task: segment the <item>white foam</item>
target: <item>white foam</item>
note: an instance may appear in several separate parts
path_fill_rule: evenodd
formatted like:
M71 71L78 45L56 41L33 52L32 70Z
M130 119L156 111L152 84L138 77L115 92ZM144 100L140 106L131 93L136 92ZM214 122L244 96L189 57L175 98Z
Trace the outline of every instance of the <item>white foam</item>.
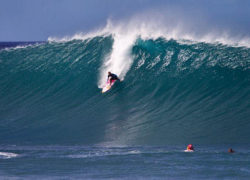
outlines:
M93 31L88 33L79 33L70 37L58 38L51 37L47 40L52 41L67 41L75 39L85 40L90 39L97 36L103 36L112 35L114 41L111 52L105 59L104 57L103 63L99 69L99 74L98 87L101 88L105 86L107 78L107 72L110 71L116 74L123 80L130 68L133 61L131 54L131 49L137 38L139 37L143 39L156 39L160 37L167 40L174 39L181 43L190 44L199 42L212 43L220 43L232 46L241 46L250 47L250 37L243 37L239 35L232 36L227 32L222 30L219 32L212 30L209 32L201 32L197 33L198 30L194 31L194 28L190 22L185 22L178 17L174 17L169 11L166 16L170 16L167 18L162 16L158 14L152 14L148 13L133 17L129 19L116 22L108 19L106 26ZM176 18L176 21L173 20L173 18ZM141 62L142 64L145 62ZM166 62L167 64L170 62Z
M98 88L99 86L101 88L105 86L105 84L107 77L107 72L111 72L117 74L121 80L123 80L132 63L132 59L130 55L132 45L133 45L135 40L135 36L130 36L129 34L117 33L113 35L114 41L111 54L105 59L100 69L100 76L98 84Z
M194 152L194 150L186 150L188 149L184 150L184 152Z
M65 42L75 40L85 40L93 38L99 36L108 36L112 34L112 31L110 31L111 27L111 21L109 20L107 20L105 27L98 28L93 30L93 31L85 33L82 32L74 34L73 36L66 36L61 38L59 37L49 37L48 40L50 42Z
M142 152L138 150L131 150L133 151L129 151L128 154L140 154Z
M7 152L0 152L0 156L2 156L2 157L7 159L10 158L17 157L18 155L18 154Z
M41 44L42 43L34 43L34 44L20 45L18 45L14 47L7 47L0 50L0 51L3 50L8 51L20 49L24 49L28 47L35 47Z
M117 21L109 19L104 27L100 27L90 32L84 33L77 33L72 36L66 36L61 38L55 37L49 37L47 41L69 41L77 39L84 40L98 36L114 35L116 39L119 38L128 38L130 39L136 36L139 36L144 39L156 39L160 37L167 39L173 39L178 40L183 43L201 42L212 43L220 43L229 45L250 47L250 37L239 34L232 33L227 29L223 29L217 30L213 27L204 28L200 28L196 25L202 25L197 23L194 18L186 18L184 14L181 15L179 12L175 12L170 10L165 10L163 14L162 12L157 13L148 11L134 16L130 18Z

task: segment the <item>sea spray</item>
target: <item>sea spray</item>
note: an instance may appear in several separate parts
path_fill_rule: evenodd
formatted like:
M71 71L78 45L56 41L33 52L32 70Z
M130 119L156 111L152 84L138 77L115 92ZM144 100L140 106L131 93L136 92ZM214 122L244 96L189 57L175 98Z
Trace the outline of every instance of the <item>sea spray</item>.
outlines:
M76 40L60 42L51 42L19 49L1 49L0 54L0 108L0 117L1 123L0 140L4 143L22 143L26 142L42 144L60 143L65 144L71 143L84 144L107 143L115 145L134 144L161 145L166 143L170 144L183 143L192 140L192 143L207 143L248 142L250 124L249 123L249 74L250 50L245 47L233 47L228 45L201 43L185 43L160 37L155 39L144 39L139 36L133 36L129 34L127 38L111 35L98 36L84 40ZM106 73L109 69L123 77L123 81L116 84L107 94L102 94L97 85L101 79L100 74L104 73L103 81L106 82ZM104 66L108 61L110 66Z
M102 87L106 84L107 74L109 71L118 75L121 80L124 80L125 76L129 69L132 63L131 50L133 44L135 40L135 37L128 36L124 35L116 34L113 36L114 40L114 41L112 49L111 54L105 58L102 66L100 69L100 74L99 83L98 87Z
M237 142L248 142L250 125L248 121L249 113L249 69L250 55L247 36L243 44L240 37L220 36L220 33L196 34L192 32L182 24L177 23L172 26L149 18L147 23L139 18L120 23L109 21L105 27L86 34L77 34L71 37L58 38L50 38L48 42L21 48L5 48L0 51L0 118L1 122L0 141L5 142L21 143L26 142L51 144L56 143L77 143L84 144L109 143L114 145L135 144L151 144L180 143L188 141L203 143L210 142L216 143ZM116 74L124 81L117 83L107 94L101 94L101 89L106 82L108 70Z

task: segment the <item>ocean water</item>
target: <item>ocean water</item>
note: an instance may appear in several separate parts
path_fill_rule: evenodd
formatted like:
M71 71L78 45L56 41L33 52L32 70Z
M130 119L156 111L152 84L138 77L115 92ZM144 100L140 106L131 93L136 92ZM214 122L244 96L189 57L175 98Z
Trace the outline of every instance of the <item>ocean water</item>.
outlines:
M227 44L190 41L183 41L161 37L155 38L145 38L138 36L132 39L111 34L105 34L85 38L59 41L4 43L0 43L0 173L1 179L145 179L249 179L250 173L250 50L248 46L236 46ZM116 73L122 81L114 85L108 93L101 94L101 88L105 85L108 71ZM195 146L195 152L191 153L183 152L189 142ZM232 154L227 153L227 148L233 148L236 152Z
M0 164L1 168L0 173L1 179L14 179L18 178L23 179L249 179L250 169L249 157L250 157L249 145L245 146L233 145L237 151L233 155L226 152L227 145L219 145L196 146L196 152L183 152L184 146L170 146L158 147L154 146L126 147L81 146L60 146L54 145L52 146L1 146L1 151L15 152L15 154L0 154Z

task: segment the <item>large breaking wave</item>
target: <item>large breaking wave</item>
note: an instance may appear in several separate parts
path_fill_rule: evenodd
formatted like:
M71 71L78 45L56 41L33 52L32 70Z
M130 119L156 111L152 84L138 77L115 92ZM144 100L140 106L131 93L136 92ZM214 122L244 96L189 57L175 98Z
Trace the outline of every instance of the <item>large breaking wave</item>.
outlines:
M160 35L145 38L142 34L128 32L124 34L97 34L79 39L74 38L66 41L50 41L25 47L2 49L0 54L0 143L62 144L75 144L150 145L159 145L185 143L249 143L250 91L250 48L241 46L235 46L218 43L211 43L192 41L182 41L171 38L165 38ZM117 84L107 93L101 94L101 88L106 80L107 71L111 71L119 75L123 81Z

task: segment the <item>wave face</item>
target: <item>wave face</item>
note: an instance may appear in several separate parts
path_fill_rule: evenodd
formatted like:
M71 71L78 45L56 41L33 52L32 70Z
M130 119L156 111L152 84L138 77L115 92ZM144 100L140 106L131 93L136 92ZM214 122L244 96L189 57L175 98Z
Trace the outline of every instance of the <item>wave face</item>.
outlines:
M73 40L65 42L47 42L20 48L1 49L0 55L0 143L17 144L101 144L124 145L160 145L186 143L249 143L250 130L250 49L243 47L235 47L219 44L183 42L161 38L155 39L148 39L136 38L129 47L124 48L124 52L119 52L116 38L111 35L106 36L97 36L83 40ZM124 81L115 84L111 91L101 95L101 88L105 82L107 70L115 71Z

